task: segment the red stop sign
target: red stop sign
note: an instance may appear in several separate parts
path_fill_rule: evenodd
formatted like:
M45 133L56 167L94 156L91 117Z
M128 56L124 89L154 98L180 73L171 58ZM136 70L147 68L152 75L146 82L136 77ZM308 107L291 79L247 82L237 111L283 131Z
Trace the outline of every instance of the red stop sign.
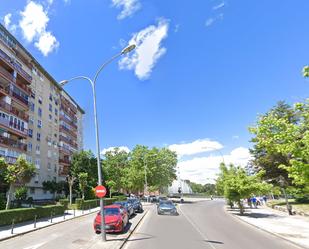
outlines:
M104 186L100 185L96 187L95 190L96 196L99 198L103 198L106 194L106 188Z

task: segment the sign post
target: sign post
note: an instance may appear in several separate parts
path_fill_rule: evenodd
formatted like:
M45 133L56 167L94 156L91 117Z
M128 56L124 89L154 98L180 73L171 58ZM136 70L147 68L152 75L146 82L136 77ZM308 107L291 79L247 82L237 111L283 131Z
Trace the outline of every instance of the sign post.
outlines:
M95 189L95 193L98 198L100 198L100 203L101 211L100 209L101 219L101 233L105 238L102 240L106 241L105 232L105 227L104 210L103 199L102 199L106 194L106 188L104 186L100 185L98 185Z

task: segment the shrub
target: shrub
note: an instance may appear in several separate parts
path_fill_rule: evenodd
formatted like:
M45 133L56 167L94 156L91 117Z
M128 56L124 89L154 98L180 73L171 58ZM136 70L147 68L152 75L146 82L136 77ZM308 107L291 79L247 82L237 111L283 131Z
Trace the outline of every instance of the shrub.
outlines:
M5 194L1 194L0 192L0 210L5 209L6 203L6 199Z
M81 210L85 209L84 210L91 208L94 208L99 206L99 199L85 200L84 200L81 198L77 198L75 202L76 206L77 209ZM118 196L120 197L110 198L104 198L104 205L110 205L114 203L115 201L119 201L126 200L126 197Z
M305 193L305 195L297 196L295 199L296 202L299 203L309 203L309 194L306 195Z
M59 203L64 206L65 209L68 209L69 200L67 199L59 199Z
M33 208L24 208L14 209L4 210L0 211L0 226L3 225L7 225L11 224L13 219L15 223L18 223L31 220L34 220L35 215L37 215L37 219L41 218L50 217L51 213L54 215L61 215L63 214L65 210L64 206L60 205L50 205L52 206L48 206Z

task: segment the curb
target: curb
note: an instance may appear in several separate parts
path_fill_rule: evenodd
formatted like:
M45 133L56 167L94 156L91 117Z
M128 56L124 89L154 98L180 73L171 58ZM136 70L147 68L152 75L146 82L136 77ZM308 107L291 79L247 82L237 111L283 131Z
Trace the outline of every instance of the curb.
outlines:
M258 229L262 231L270 234L274 236L284 240L288 242L301 249L309 249L309 247L306 247L288 239L283 236L273 232L271 232L265 229L253 224L248 222L244 220L239 217L232 214L226 210L226 206L223 207L223 208L225 212L226 213L235 219L236 219L242 222Z
M128 240L131 236L133 233L137 228L146 215L148 214L149 210L149 208L143 215L134 228L125 239L120 246L119 249L122 249L124 247Z
M35 228L31 230L23 232L16 234L13 235L8 237L0 238L0 242L14 238L26 234L43 229L51 226L59 224L72 220L86 216L94 213L98 211L92 211L92 212L80 215L81 216L76 216L70 219L64 220L54 223L52 223L42 227Z

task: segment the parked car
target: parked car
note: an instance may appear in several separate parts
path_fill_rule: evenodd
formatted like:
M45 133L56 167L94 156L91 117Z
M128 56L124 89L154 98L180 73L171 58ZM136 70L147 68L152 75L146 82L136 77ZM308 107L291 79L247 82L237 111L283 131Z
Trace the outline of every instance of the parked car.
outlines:
M167 200L163 200L159 202L157 206L157 211L158 215L167 214L174 215L178 215L178 214L175 204L171 201Z
M127 211L123 208L118 205L109 205L104 207L104 209L105 231L109 233L123 232L129 220ZM101 216L100 212L99 212L96 217L93 224L95 232L97 233L101 233Z
M143 212L143 208L142 204L138 198L129 198L128 201L129 202L133 205L134 211L137 212L141 213Z
M126 201L118 201L113 203L116 205L118 205L122 207L127 211L129 218L133 216L135 213L133 205L130 202Z

